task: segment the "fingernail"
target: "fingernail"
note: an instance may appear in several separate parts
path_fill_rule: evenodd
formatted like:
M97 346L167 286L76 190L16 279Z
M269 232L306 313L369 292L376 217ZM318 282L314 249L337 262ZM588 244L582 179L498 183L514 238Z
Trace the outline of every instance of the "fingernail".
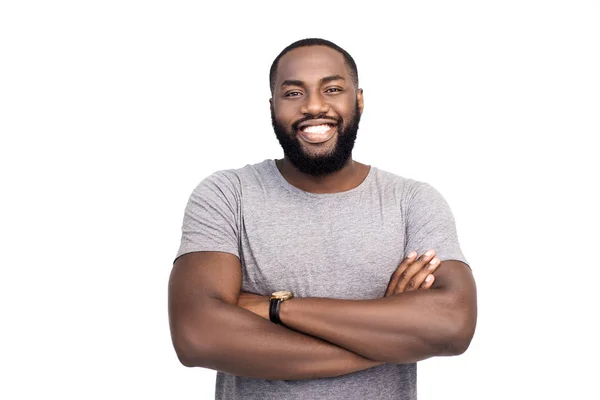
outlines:
M438 263L439 261L440 260L436 257L435 257L428 263L434 265Z
M429 256L433 255L434 251L433 253L433 250L428 250L425 254L425 256Z
M433 280L433 275L428 275L425 280L425 281L429 283L430 282Z
M415 257L416 256L416 252L415 251L411 251L407 256L408 257L405 257L410 259Z

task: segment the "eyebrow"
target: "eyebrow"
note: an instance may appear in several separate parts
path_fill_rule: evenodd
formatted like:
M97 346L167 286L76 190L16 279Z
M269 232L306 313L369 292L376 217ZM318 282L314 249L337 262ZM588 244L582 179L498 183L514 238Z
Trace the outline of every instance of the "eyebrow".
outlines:
M329 82L339 80L345 80L344 76L338 75L333 75L325 77L324 77L319 80L319 84L322 85ZM282 82L281 86L299 86L304 87L305 85L303 81L299 80L286 80Z

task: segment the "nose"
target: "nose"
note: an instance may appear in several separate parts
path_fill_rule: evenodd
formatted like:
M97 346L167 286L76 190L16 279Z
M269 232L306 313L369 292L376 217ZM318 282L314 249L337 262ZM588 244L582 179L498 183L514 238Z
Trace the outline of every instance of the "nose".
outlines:
M314 93L306 96L301 108L301 112L306 115L310 115L315 116L324 114L329 111L329 104L325 100L323 96L319 93Z

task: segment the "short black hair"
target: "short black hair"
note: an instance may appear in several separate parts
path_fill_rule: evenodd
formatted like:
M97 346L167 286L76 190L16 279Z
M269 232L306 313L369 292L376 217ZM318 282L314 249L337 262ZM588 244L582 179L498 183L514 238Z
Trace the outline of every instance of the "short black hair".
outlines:
M358 88L358 70L355 61L349 53L331 41L319 38L308 38L299 40L291 44L281 51L281 53L276 57L271 66L269 80L270 78L270 85L271 95L274 91L276 75L279 61L283 55L296 48L311 46L325 46L335 50L342 54L345 60L345 62L349 70L355 88Z

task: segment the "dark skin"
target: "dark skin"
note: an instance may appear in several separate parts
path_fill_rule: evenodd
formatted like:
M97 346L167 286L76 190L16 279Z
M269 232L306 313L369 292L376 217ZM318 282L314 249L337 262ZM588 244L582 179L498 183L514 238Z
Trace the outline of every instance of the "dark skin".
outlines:
M363 90L354 87L352 79L341 54L329 48L321 46L300 47L285 55L279 62L275 89L270 102L277 119L291 128L292 124L308 115L315 117L323 114L323 119L342 117L345 121L349 121L357 103L361 115L364 107ZM322 177L316 177L299 172L285 156L284 159L275 161L281 173L289 183L305 191L315 193L335 193L344 191L357 187L366 177L371 167L355 161L350 157L345 166L338 172ZM329 141L322 143L311 143L298 138L305 152L314 155L325 154L331 151L336 142L338 132Z
M322 339L274 324L268 320L268 311L265 307L268 297L241 292L242 277L240 260L231 254L216 252L196 252L181 256L174 264L169 283L169 316L173 343L181 363L189 367L198 366L223 371L231 374L259 379L290 380L335 377L381 365L386 362L373 360ZM403 275L398 272L396 284L391 280L388 288L389 296L396 296L402 293L431 288L431 283L424 282L424 277L431 275L424 258L420 264L413 259L401 264L396 272L404 270L408 264L414 267L409 274Z
M169 315L173 343L179 358L184 365L205 367L241 376L264 379L304 379L338 376L388 363L403 363L419 361L434 356L460 354L466 350L474 333L476 318L476 297L475 284L470 269L462 262L449 260L439 262L433 251L429 255L424 254L405 259L391 278L383 298L357 301L322 298L294 298L282 303L280 317L286 327L268 321L268 297L241 292L242 274L240 260L231 254L215 252L188 253L176 261L171 274L169 286ZM280 59L271 106L278 121L288 126L308 114L341 117L347 122L357 102L361 113L363 108L362 90L355 88L341 54L324 46L293 49ZM315 193L335 193L355 188L365 179L370 167L350 159L340 171L323 177L310 176L298 171L285 157L276 164L287 181L300 189ZM337 138L335 132L331 138L321 143L302 142L303 150L309 154L322 154L332 150Z

